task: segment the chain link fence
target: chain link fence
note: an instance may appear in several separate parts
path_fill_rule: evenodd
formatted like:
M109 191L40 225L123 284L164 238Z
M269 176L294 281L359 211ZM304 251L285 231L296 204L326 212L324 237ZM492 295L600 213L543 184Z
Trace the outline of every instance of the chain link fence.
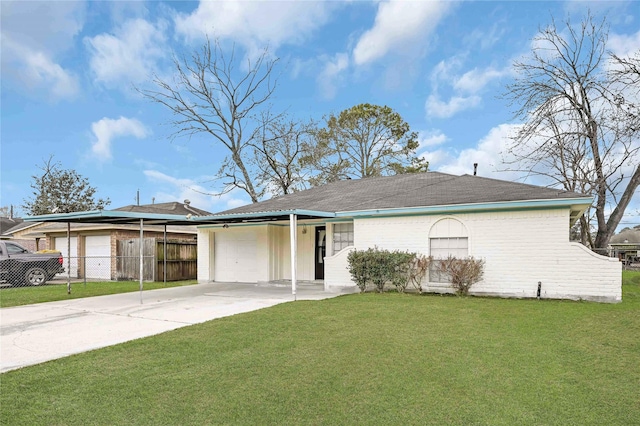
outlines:
M140 281L140 256L92 256L67 258L55 253L45 256L40 256L36 259L4 259L0 261L0 287L27 287L57 284L66 284L69 280L74 283L81 282ZM159 261L153 256L143 256L143 281L164 281L165 264Z

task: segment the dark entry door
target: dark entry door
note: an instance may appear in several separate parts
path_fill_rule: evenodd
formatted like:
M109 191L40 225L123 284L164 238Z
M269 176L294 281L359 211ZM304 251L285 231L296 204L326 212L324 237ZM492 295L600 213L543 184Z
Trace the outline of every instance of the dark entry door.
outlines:
M324 258L326 255L326 230L325 226L315 227L315 279L320 280L324 279Z

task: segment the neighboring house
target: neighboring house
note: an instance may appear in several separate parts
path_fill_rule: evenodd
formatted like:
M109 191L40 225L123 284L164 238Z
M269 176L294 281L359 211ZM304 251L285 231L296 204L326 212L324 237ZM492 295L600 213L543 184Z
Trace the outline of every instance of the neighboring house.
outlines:
M578 243L569 242L569 228L592 203L592 198L581 194L523 184L467 175L457 176L434 172L340 181L197 219L204 224L198 227L198 281L265 282L291 279L311 281L323 280L326 291L350 292L356 289L347 269L347 255L351 250L375 247L392 250L406 250L440 258L452 255L459 257L471 256L486 260L484 279L472 287L471 294L507 297L535 297L540 282L542 297L580 299L615 302L621 300L621 266L618 260L598 255ZM436 282L440 274L425 277L424 287L430 292L451 292L451 285L445 282ZM291 240L295 240L297 249L291 253ZM295 269L290 266L295 258Z
M5 237L4 234L12 228L13 228L22 223L23 223L23 220L19 218L5 217L0 217L0 238L4 239L9 237Z
M139 225L123 223L71 223L70 228L70 238L67 237L67 224L62 222L24 222L32 226L20 231L20 237L26 239L30 238L44 239L48 249L59 250L63 255L65 269L69 268L71 277L77 278L82 277L107 280L118 279L118 266L117 259L120 242L127 240L131 241L140 239ZM112 211L156 214L185 215L203 216L211 213L189 206L188 201L183 204L176 202L145 205L132 205L119 208ZM184 226L168 225L166 229L166 236L168 241L186 241L193 242L197 237L197 229L193 226ZM144 228L144 236L145 240L152 238L164 238L165 226L148 224Z
M19 218L0 218L0 239L9 239L19 244L30 251L36 251L46 249L46 242L42 241L40 237L34 238L30 237L25 239L23 235L28 232L31 232L41 224L32 222L25 222Z
M632 228L634 229L626 229L615 235L610 239L609 248L610 255L618 259L628 265L635 263L640 263L640 229Z

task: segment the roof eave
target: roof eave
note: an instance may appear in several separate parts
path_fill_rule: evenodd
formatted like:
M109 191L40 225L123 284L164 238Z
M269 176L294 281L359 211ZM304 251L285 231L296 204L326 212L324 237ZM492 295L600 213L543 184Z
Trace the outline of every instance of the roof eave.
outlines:
M294 209L290 210L267 211L259 212L252 212L214 215L208 216L193 217L194 222L202 224L219 222L243 220L258 220L270 218L276 218L283 219L292 214L299 216L304 216L318 218L332 218L336 216L336 213L332 212L298 209Z
M429 206L402 208L395 208L375 209L355 211L342 211L336 213L336 217L355 217L387 215L426 214L472 212L497 210L528 209L554 207L569 207L573 210L584 212L593 202L593 197L582 197L578 198L548 199L494 202L460 204Z

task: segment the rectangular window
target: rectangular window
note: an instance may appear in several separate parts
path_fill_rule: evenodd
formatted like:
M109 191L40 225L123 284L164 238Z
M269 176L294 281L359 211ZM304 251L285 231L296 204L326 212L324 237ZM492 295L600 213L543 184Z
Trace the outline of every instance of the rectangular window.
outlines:
M9 242L5 243L8 255L15 254L21 254L29 252L24 248L14 243L10 243Z
M451 255L457 258L466 258L468 255L468 237L455 237L451 238L430 238L430 255L434 258L429 268L429 282L446 283L450 283L450 279L448 275L439 271L437 260L446 258Z
M446 258L450 255L454 256L458 258L463 258L468 256L468 237L455 237L453 238L430 238L430 255L434 258Z
M333 225L333 255L345 248L354 245L354 230L353 223L337 223Z

